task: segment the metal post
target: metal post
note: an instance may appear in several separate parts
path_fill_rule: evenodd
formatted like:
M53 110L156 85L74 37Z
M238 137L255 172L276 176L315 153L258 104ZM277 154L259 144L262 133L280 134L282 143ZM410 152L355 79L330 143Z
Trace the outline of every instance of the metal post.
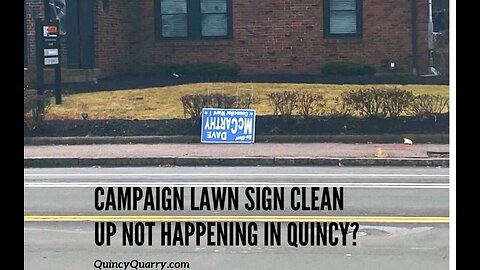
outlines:
M417 75L418 60L417 57L417 15L417 1L415 0L411 0L411 32L412 38L411 36L412 48L412 71L413 75Z
M55 68L55 100L57 105L61 104L62 103L61 88L61 69L60 65L57 65Z
M44 85L43 54L43 31L42 27L43 25L43 21L39 18L38 17L35 21L35 35L36 57L36 84L37 94L42 95L44 92Z
M60 41L60 40L59 20L55 20L55 25L57 26L58 32L57 42L58 48L58 57L59 61L58 65L55 66L55 100L57 105L61 104L62 103L62 99L61 92L62 91L61 84L61 53L60 48L61 50Z
M428 17L428 48L429 50L433 50L434 49L433 38L433 34L434 30L433 23L432 4L432 0L429 0L428 3L429 16Z
M441 74L435 69L434 64L434 36L433 17L433 13L432 0L429 0L428 3L429 16L428 19L428 69L431 75L436 76Z

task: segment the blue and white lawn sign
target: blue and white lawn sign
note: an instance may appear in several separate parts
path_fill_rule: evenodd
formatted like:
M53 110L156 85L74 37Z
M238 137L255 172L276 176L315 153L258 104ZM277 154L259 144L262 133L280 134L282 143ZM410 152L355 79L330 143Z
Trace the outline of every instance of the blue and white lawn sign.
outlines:
M205 108L202 111L202 117L201 140L202 143L254 143L256 111L251 109L227 109Z

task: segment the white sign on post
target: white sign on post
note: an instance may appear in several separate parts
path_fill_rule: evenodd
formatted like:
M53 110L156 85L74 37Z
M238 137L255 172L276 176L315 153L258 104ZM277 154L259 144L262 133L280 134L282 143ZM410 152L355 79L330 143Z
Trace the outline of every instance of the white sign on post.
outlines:
M58 49L44 49L44 56L58 56Z
M50 58L44 58L44 65L54 65L59 64L59 58L57 57L52 57Z

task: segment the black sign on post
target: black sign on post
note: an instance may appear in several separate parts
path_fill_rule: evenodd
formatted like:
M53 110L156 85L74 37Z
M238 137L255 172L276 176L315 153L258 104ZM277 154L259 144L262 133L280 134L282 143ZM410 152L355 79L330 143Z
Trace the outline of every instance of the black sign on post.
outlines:
M59 24L58 20L48 23L43 22L41 19L36 19L36 44L37 76L37 92L42 95L44 91L44 68L53 68L55 71L55 96L56 104L61 104L61 58L59 32Z

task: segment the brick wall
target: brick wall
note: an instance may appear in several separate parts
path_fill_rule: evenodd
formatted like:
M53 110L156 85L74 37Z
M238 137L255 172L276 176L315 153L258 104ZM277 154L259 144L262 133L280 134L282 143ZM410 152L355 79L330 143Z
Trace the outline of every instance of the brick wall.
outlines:
M102 1L96 0L95 13L95 37L96 66L105 73L126 72L141 72L162 64L179 63L213 62L239 64L242 68L242 73L317 73L320 67L329 62L338 61L350 61L374 65L381 72L385 72L380 66L381 59L390 59L397 62L398 72L409 73L412 65L411 36L411 0L363 0L363 37L358 39L341 39L323 38L323 0L233 0L233 36L232 40L210 41L156 41L155 36L155 27L154 0L111 0L108 12L104 12ZM427 38L428 4L426 0L417 0L418 24L418 55L419 73L425 73L427 65ZM34 63L34 34L32 13L36 11L43 18L43 0L27 0L27 7L29 63Z
M111 73L128 71L129 63L128 53L130 45L128 41L130 37L129 32L131 28L131 14L138 13L138 9L139 5L137 1L123 0L111 0L108 10L105 11L101 0L96 0L95 11L95 41L96 67L100 68L104 75Z
M35 20L34 16L36 15L40 18L44 18L44 0L25 0L25 10L26 8L25 16L27 27L26 25L27 33L27 39L28 61L28 65L30 68L34 68L36 63L35 54L36 50L35 49Z
M139 69L147 69L160 64L173 63L215 62L226 63L236 63L242 66L242 73L315 73L325 63L335 61L351 61L374 65L381 71L380 60L387 58L396 61L400 72L411 73L412 58L411 49L411 0L363 0L363 39L339 39L323 38L323 1L315 0L271 0L267 1L247 0L233 0L233 39L229 41L156 41L154 23L154 0L144 0L140 12L140 16L136 15L136 24L144 26L142 30L132 34L129 53L132 65ZM418 54L419 72L423 73L427 65L427 1L418 0Z
M35 20L34 16L43 19L45 18L44 0L24 0L26 12L25 13L27 33L27 39L28 61L28 66L31 70L36 68L36 61L35 30ZM67 67L67 55L66 36L61 36L60 41L61 61L62 67Z
M96 52L95 66L102 69L106 73L116 72L123 70L127 65L126 51L128 46L127 37L124 33L124 29L129 26L129 20L127 16L135 1L121 0L110 1L110 8L108 12L104 12L101 0L95 0L95 9L94 13L95 25L95 54ZM28 66L33 69L35 68L35 42L34 13L40 18L45 18L44 4L44 0L25 0L27 33ZM63 69L67 67L67 49L66 42L68 35L61 38L62 64Z
M419 71L418 69L419 74L423 74L427 73L428 61L428 21L429 17L428 6L428 0L417 0L417 30L418 36L417 34L418 42L417 46L418 50L418 63Z

